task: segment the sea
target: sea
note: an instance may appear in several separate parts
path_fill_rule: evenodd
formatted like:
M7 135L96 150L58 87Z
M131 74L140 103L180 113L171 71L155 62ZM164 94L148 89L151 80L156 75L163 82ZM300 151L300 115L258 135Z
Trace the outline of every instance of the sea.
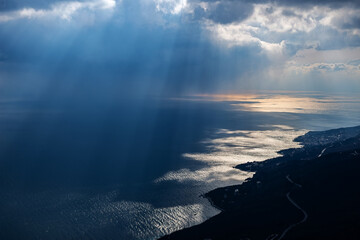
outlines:
M235 165L251 161L261 161L278 156L281 149L302 147L292 139L311 130L322 130L360 125L360 98L356 94L309 92L248 92L239 94L205 94L176 97L149 97L138 99L121 99L115 102L103 101L62 102L19 99L4 99L0 101L0 239L127 239L132 240L155 239L175 231L198 224L219 213L202 194L219 187L240 184L254 174L234 169Z

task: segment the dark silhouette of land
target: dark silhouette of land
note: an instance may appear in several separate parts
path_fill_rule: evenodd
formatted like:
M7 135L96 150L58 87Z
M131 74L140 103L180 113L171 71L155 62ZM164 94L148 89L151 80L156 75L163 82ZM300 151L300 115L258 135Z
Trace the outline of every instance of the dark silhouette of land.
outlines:
M239 170L256 172L252 178L239 185L216 189L206 194L207 198L217 207L223 211L219 214L199 225L178 231L160 239L291 239L360 239L360 127L345 128L319 132L310 132L294 140L303 143L303 148L284 150L280 152L283 156L275 158L262 162L251 162L236 166Z

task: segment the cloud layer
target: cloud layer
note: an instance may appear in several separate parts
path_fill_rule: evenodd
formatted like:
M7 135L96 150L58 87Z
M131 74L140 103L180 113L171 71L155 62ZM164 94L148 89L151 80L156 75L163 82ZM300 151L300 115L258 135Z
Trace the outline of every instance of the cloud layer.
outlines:
M82 11L88 11L107 10L112 9L116 7L116 0L89 0L80 2L78 1L63 1L55 2L51 4L45 8L40 8L26 7L6 12L0 13L0 22L5 22L22 19L38 19L59 18L65 20L71 20L72 16Z
M344 90L359 90L360 64L360 7L359 1L285 1L205 0L124 0L34 1L22 0L12 1L4 0L0 6L0 35L2 42L0 49L0 73L3 79L33 79L33 85L30 89L42 86L52 78L62 78L65 84L73 84L74 80L88 79L102 87L114 89L130 89L134 91L175 94L190 92L228 91L252 89L323 90L339 89ZM2 79L5 85L15 85ZM99 79L103 79L100 84L95 81Z

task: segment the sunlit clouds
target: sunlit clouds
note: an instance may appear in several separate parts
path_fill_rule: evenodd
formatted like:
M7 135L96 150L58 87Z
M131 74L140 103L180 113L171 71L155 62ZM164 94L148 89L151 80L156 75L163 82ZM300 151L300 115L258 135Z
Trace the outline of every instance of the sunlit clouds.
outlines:
M0 48L0 59L4 66L10 62L14 68L24 67L29 72L37 68L27 68L24 62L29 61L34 64L37 56L49 58L38 64L41 73L49 71L46 62L63 61L76 68L81 65L94 65L105 64L93 76L98 76L106 81L111 77L114 86L125 84L121 89L127 89L130 82L122 79L137 78L140 84L133 90L125 92L137 91L139 85L150 87L143 91L158 94L166 93L182 95L203 92L225 92L232 89L261 90L351 91L356 93L360 88L360 27L359 23L360 5L351 1L268 1L264 0L252 2L247 1L173 0L94 0L72 1L54 0L46 2L18 0L16 5L12 6L10 0L6 0L4 6L0 6L0 32L5 43ZM16 70L9 74L30 76L37 74ZM57 48L66 53L63 59L59 59L62 54L52 54ZM3 67L0 72L9 72L13 69ZM70 77L76 78L74 70L69 70ZM28 37L36 43L28 47ZM17 57L16 61L7 60ZM14 76L19 80L23 76ZM75 63L74 59L81 61Z
M187 6L187 0L154 0L156 7L157 10L166 14L180 14L183 9Z
M310 39L303 39L304 34L308 34L320 27L327 27L351 34L355 35L359 35L359 31L354 21L360 13L360 9L354 9L347 5L339 8L331 8L328 6L318 6L316 5L305 8L300 8L297 6L284 6L274 3L269 3L265 4L254 4L253 9L247 18L232 21L225 24L221 22L214 21L210 18L205 24L218 38L228 42L232 45L245 45L252 42L256 43L265 42L273 44L279 44L283 41L300 42L309 46L314 43ZM213 3L209 3L202 8L205 12L209 10L208 4L218 4L218 2ZM248 11L246 8L242 11ZM243 13L237 13L238 15Z
M253 12L247 19L239 22L235 21L228 24L222 24L211 21L207 21L205 25L217 40L223 43L229 47L240 46L249 46L254 45L258 46L263 50L265 55L269 56L272 60L272 65L266 73L257 77L263 78L268 77L275 79L290 79L293 77L288 71L309 78L319 78L326 79L333 71L343 71L344 74L336 76L337 78L348 79L360 78L359 65L349 65L348 62L354 59L349 51L348 45L358 45L360 35L354 19L360 15L360 11L347 6L340 8L331 8L327 6L315 6L308 8L300 8L292 6L279 6L275 4L255 4ZM335 48L338 52L337 56L341 56L343 59L335 63L329 64L327 63L328 48ZM292 56L300 51L306 52L308 50L313 50L313 60L307 56L308 63L304 63L304 60ZM308 72L318 72L322 75L314 76L308 76ZM358 52L358 48L349 50L351 51ZM317 58L317 62L313 61Z
M116 0L88 0L86 1L75 1L61 2L52 4L49 9L45 9L25 8L5 13L0 13L0 23L14 20L23 19L47 19L58 18L64 20L70 21L74 15L82 11L87 11L91 12L98 11L110 10L116 7Z

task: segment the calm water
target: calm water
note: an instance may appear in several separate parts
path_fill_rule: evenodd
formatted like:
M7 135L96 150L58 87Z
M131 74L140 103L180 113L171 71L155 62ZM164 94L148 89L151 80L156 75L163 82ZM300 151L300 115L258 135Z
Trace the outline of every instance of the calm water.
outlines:
M0 196L0 238L12 239L153 239L176 230L199 223L218 213L201 195L215 188L240 183L252 175L232 168L237 164L249 161L260 161L277 156L276 151L298 145L291 140L309 130L321 130L360 124L360 101L358 97L337 95L325 96L318 93L264 93L240 95L203 95L172 99L153 99L124 101L120 103L92 102L73 103L69 102L39 102L19 100L4 100L0 102L0 186L2 192Z

